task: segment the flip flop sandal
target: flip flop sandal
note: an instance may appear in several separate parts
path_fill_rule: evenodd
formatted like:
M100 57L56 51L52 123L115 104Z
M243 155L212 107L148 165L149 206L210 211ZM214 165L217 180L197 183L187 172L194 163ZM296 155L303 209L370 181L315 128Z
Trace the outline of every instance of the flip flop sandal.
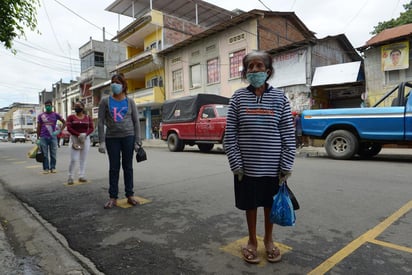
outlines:
M260 259L258 258L256 249L252 249L247 247L248 246L243 246L241 247L241 251L244 261L246 261L248 263L254 264L258 264L260 261Z
M117 206L117 201L114 199L110 199L104 206L105 209L110 209L114 207L115 206Z
M270 250L268 250L266 251L267 261L271 263L275 263L281 261L281 254L279 248L275 246Z
M127 203L134 206L137 205L141 204L140 203L132 197L128 197L127 199Z

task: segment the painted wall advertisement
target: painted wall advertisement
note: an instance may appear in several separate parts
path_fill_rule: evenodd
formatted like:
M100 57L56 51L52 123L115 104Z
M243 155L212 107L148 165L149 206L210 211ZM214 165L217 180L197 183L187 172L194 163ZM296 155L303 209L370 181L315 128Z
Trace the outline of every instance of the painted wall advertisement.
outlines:
M409 68L409 41L403 41L405 42L400 42L386 45L381 47L381 59L382 71L387 71L407 69Z
M274 70L274 74L268 82L275 87L284 87L293 85L304 84L306 83L306 50L301 50L278 55L274 57L273 64Z

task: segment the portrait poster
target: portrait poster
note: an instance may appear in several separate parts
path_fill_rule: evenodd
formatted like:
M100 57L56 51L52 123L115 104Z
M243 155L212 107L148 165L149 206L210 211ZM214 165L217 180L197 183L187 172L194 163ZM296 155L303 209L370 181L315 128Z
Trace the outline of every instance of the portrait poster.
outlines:
M383 71L387 71L407 69L409 68L409 41L405 41L401 42L385 45L381 47L381 62Z

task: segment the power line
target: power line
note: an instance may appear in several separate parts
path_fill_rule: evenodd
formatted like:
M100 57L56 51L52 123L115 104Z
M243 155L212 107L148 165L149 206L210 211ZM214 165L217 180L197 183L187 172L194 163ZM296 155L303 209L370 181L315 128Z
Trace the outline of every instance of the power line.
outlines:
M267 10L272 11L265 3L262 2L264 1L258 0L258 2L260 2Z
M29 44L21 42L16 40L15 43L20 44L27 47L34 49L47 54L56 56L57 57L74 60L78 62L80 62L80 59L76 59L66 56L51 52L49 49L43 48L39 46L34 44L34 43Z
M58 46L63 53L64 51L58 40L52 23L51 22L51 21L46 8L45 2L46 1L42 0L43 5L46 16L49 24L52 31L52 33Z
M366 0L364 3L359 9L356 13L349 21L346 25L344 29L345 31L351 23L357 18L363 9L369 1L370 0Z
M102 27L100 27L95 24L82 16L68 7L64 5L64 4L57 0L53 0L57 3L66 9L70 12L77 16L86 22L100 30L102 30ZM115 35L108 33L110 32L106 32L109 34L113 36Z

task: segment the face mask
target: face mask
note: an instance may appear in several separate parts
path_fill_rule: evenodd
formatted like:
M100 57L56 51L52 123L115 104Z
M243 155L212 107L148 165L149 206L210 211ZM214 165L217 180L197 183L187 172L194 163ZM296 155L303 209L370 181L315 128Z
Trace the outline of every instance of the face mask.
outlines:
M255 73L247 73L246 76L247 80L253 87L258 88L262 86L265 82L267 77L268 77L267 72L257 72Z
M122 84L114 83L112 83L111 86L111 92L112 90L113 94L117 94L116 95L121 93L123 89L123 88Z
M76 113L79 113L83 111L83 109L79 107L77 107L74 109Z
M46 105L45 108L46 112L51 112L52 110L52 106Z

